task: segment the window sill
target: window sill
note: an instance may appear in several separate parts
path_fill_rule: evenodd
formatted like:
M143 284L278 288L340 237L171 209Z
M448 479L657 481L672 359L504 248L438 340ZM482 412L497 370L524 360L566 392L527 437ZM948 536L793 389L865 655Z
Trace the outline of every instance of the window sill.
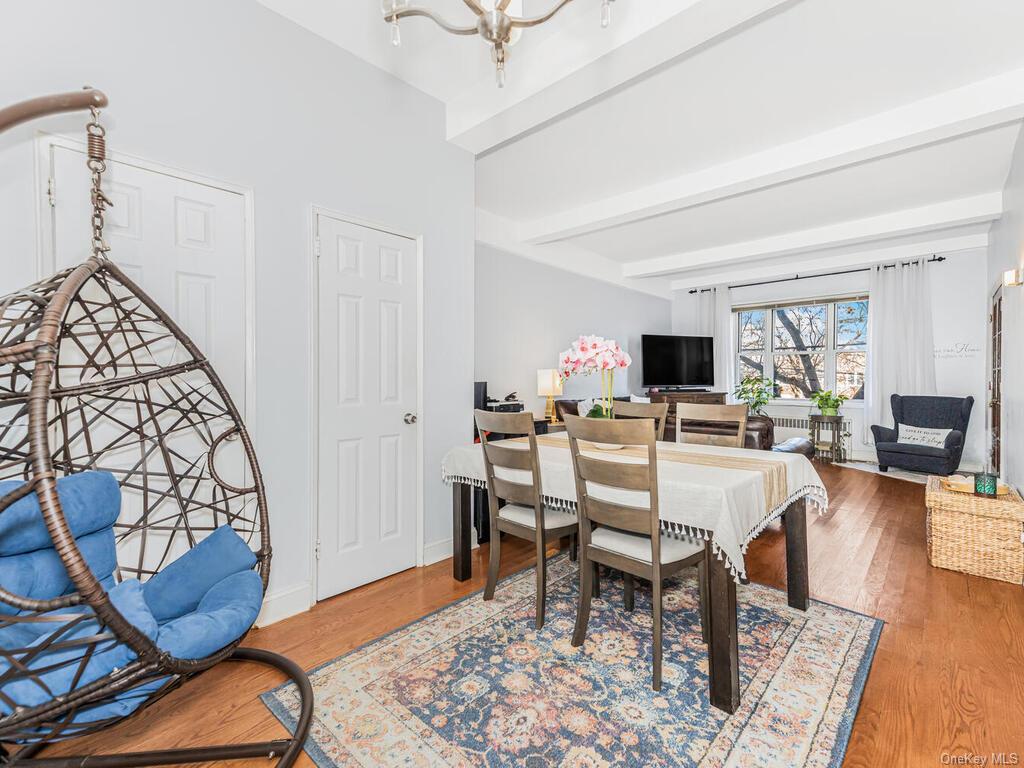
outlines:
M766 405L765 408L782 407L817 408L811 400L786 399L775 399ZM861 399L860 401L847 401L840 410L850 408L863 411L864 403Z

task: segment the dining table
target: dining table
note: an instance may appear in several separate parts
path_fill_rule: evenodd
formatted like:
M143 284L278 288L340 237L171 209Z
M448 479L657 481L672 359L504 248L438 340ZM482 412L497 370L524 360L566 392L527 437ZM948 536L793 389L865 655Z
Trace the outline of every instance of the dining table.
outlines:
M739 676L737 584L747 583L744 555L748 544L772 523L783 517L788 603L793 608L806 612L809 598L807 539L807 513L828 514L828 494L812 463L801 454L688 443L657 442L659 513L663 533L703 541L709 600L708 610L709 698L712 706L731 714L738 708L741 694ZM487 487L481 445L469 444L452 447L442 460L442 479L453 488L453 577L460 582L471 578L471 489ZM567 434L537 436L544 505L573 512L576 508L576 485ZM607 461L640 462L633 451L595 450L594 455ZM510 439L509 445L523 445Z

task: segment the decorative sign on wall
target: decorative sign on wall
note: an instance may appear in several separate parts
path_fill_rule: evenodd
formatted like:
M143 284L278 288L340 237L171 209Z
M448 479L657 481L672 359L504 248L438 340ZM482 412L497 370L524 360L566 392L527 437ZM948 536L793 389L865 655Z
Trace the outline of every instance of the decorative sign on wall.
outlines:
M935 359L940 360L968 360L977 358L981 354L981 349L978 345L967 342L957 342L934 347L934 353Z

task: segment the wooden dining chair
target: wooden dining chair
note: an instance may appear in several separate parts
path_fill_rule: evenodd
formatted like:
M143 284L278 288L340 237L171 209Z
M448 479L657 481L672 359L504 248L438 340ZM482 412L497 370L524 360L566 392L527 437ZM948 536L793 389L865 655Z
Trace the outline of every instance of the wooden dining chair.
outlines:
M546 547L548 542L568 536L576 537L578 525L576 516L566 511L544 507L541 476L533 413L528 412L504 413L476 410L475 415L484 458L491 532L488 575L483 600L493 599L499 572L501 532L534 542L536 550L536 628L540 629L544 624L546 582ZM504 437L525 436L528 442L519 447L489 441L488 433L498 433Z
M744 404L732 405L718 405L679 403L676 407L676 442L743 448L745 444L748 406ZM733 434L705 434L694 432L683 432L683 421L719 422L724 426L735 425L737 431Z
M613 401L613 414L615 418L653 418L655 422L656 439L660 441L664 440L669 404L667 403L643 403L624 401Z
M572 645L578 647L584 643L591 605L594 564L601 564L623 572L625 609L632 612L634 606L634 577L650 580L653 588L653 690L660 690L662 679L662 581L689 566L701 566L705 556L704 543L686 538L675 538L662 532L659 519L658 474L654 419L608 420L568 417L566 423L575 476L580 537L579 548L580 596ZM641 464L615 461L613 450L605 460L584 454L595 452L587 443L627 445L645 450L647 460ZM647 504L629 505L609 501L591 493L591 485L634 492ZM707 588L704 569L699 567L702 636L707 640Z

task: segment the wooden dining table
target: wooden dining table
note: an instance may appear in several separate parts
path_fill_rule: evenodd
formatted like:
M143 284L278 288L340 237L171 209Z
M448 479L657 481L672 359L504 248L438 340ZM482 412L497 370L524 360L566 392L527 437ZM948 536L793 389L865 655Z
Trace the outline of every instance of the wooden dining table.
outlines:
M670 533L704 539L709 595L709 694L711 705L732 714L740 704L737 614L737 583L747 581L741 554L747 543L772 522L784 516L788 603L792 607L806 612L809 598L807 540L806 529L809 498L820 513L827 512L827 492L809 461L803 455L674 443L658 443L660 515L663 528ZM471 489L485 484L480 446L453 447L442 462L444 479L452 485L453 577L460 582L471 578ZM544 502L565 509L574 509L576 498L567 439L564 435L538 437ZM617 460L613 452L604 452L602 458Z

